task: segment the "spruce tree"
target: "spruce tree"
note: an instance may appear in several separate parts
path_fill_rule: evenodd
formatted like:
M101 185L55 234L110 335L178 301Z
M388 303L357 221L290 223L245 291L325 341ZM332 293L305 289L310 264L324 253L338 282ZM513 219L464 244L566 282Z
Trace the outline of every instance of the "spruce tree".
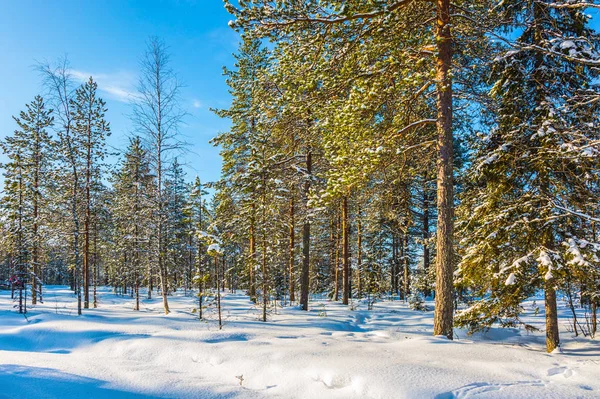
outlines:
M564 204L579 208L579 204L590 204L595 194L590 188L597 183L597 156L592 153L599 134L591 127L597 124L596 116L585 103L576 100L597 90L592 84L596 74L594 70L570 59L574 54L594 52L598 45L598 39L586 25L588 21L582 10L539 1L509 2L496 7L498 21L510 21L509 30L518 24L524 27L521 33L495 61L491 94L497 102L495 127L479 143L469 186L465 191L465 198L461 217L464 221L463 236L464 256L460 266L461 283L474 288L483 299L459 315L458 322L474 330L487 327L497 321L504 325L514 325L520 322L521 302L540 288L545 292L546 346L549 353L559 345L559 337L556 293L573 264L567 255L575 246L568 244L591 236L583 230L576 214L566 211Z

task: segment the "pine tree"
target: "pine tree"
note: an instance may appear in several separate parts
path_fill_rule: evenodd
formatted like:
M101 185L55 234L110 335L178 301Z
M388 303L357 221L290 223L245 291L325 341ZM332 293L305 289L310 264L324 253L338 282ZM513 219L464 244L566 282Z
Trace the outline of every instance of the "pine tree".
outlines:
M19 218L22 231L18 234L20 243L26 247L16 251L24 255L19 257L19 263L23 264L27 263L29 267L21 271L28 274L26 280L31 286L31 299L32 305L36 305L38 297L42 295L42 273L44 237L42 232L47 221L48 210L46 206L50 167L52 162L53 142L47 130L53 123L52 110L47 110L42 96L36 96L32 102L26 105L27 110L20 113L19 117L13 117L19 127L12 136L7 137L2 144L2 148L11 161L5 166L7 173L5 185L7 189L5 204L10 208L16 206L21 209ZM16 198L20 198L18 202L10 205ZM14 195L13 199L7 198Z
M92 259L90 245L93 215L92 214L94 198L93 188L100 172L99 162L103 160L106 154L104 147L105 138L110 135L110 128L105 119L106 107L104 101L96 96L97 84L91 76L88 81L75 91L75 95L71 102L72 119L74 124L73 129L74 138L73 146L77 147L82 165L81 175L85 176L83 183L84 187L83 204L84 209L83 226L83 259L82 276L84 308L89 308L90 297L89 289L92 278L91 271Z
M56 193L59 197L66 197L67 201L69 222L61 224L60 229L65 228L71 232L71 241L68 245L72 248L68 256L72 261L70 268L72 273L72 287L77 294L78 314L82 313L80 244L79 240L80 230L80 198L79 194L81 179L80 173L82 162L82 154L75 141L72 98L73 94L73 79L70 73L70 66L67 59L61 59L54 68L49 64L41 64L38 68L44 79L44 84L48 90L55 113L55 128L58 138L58 162L60 166L56 169L57 175L54 180L59 182L58 185L62 190Z

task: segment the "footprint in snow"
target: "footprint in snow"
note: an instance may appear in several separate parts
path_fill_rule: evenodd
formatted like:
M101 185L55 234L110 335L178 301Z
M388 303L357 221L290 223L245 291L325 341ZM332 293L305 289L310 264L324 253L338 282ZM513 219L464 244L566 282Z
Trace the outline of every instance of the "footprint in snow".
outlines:
M313 373L311 376L312 379L317 382L320 382L324 385L329 389L339 389L344 388L352 384L351 378L341 375L337 375L329 373L325 373L321 374L317 373Z
M493 383L479 382L470 384L452 391L439 394L435 396L435 399L454 399L475 397L477 396L496 391L500 391L504 388L518 386L546 386L540 381L515 381L517 382L505 383Z
M562 374L565 378L569 378L573 375L573 371L567 367L555 367L547 370L547 376L553 376L560 375Z

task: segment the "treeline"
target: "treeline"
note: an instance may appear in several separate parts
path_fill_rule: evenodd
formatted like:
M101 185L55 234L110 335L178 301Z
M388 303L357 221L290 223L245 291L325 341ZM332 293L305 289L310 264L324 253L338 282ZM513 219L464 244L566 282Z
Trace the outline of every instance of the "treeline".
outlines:
M452 338L455 324L476 331L498 323L504 326L522 325L522 301L544 290L548 352L559 346L557 294L565 296L573 312L573 332L593 335L596 330L596 310L600 296L600 274L596 226L598 220L598 99L599 38L589 25L595 1L416 1L263 1L225 2L234 19L229 25L240 33L241 41L234 68L225 70L234 103L217 114L230 119L233 127L213 140L222 147L223 173L215 198L215 217L227 252L243 262L242 276L250 294L266 308L270 297L287 296L307 310L310 293L325 293L347 305L351 299L399 295L422 307L422 296L435 294L435 334ZM576 307L586 307L588 320L576 320Z
M17 129L0 143L8 161L4 163L4 189L0 205L2 209L2 228L0 280L11 289L20 312L26 312L28 303L34 304L43 300L44 284L69 284L77 297L78 313L87 308L98 306L97 286L110 285L119 293L136 297L135 310L139 310L141 293L151 299L153 292L162 295L165 312L169 314L168 295L178 289L203 289L206 279L201 278L209 258L205 248L214 241L211 234L198 235L212 223L206 193L198 177L189 184L177 159L183 145L177 134L186 112L179 105L180 85L170 65L165 45L156 38L150 40L143 58L137 93L132 97L131 120L136 132L124 152L109 154L105 140L111 133L105 102L99 97L97 84L92 78L77 87L67 60L61 60L56 65L44 64L37 65L45 88L44 98L38 95L15 120ZM117 165L108 164L109 155L120 155Z

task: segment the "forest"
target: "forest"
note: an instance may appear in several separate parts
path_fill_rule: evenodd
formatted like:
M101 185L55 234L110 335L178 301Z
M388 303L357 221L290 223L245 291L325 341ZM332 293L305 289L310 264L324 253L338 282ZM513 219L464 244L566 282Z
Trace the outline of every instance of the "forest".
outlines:
M184 300L189 317L227 330L228 298L246 295L259 321L269 323L286 307L309 313L323 303L370 311L382 303L400 301L408 309L433 315L433 325L426 334L449 339L480 334L499 327L543 334L543 352L559 353L563 336L578 337L592 344L597 337L600 294L600 40L595 19L600 5L594 0L459 1L373 0L224 0L231 21L228 26L240 36L234 64L223 68L232 104L211 110L231 125L210 141L222 158L221 179L212 181L184 173L180 160L189 148L179 130L189 116L180 102L182 85L167 42L151 36L140 59L139 82L127 116L134 127L127 148L116 151L106 146L111 115L93 76L79 86L67 58L35 64L42 89L14 120L14 131L2 139L4 187L1 198L0 285L11 294L10 312L29 313L46 300L48 286L68 286L79 316L103 307L100 292L133 299L131 312L139 312L145 301L159 299L164 318L172 312L171 302ZM527 302L538 298L535 313L543 322L532 323Z

